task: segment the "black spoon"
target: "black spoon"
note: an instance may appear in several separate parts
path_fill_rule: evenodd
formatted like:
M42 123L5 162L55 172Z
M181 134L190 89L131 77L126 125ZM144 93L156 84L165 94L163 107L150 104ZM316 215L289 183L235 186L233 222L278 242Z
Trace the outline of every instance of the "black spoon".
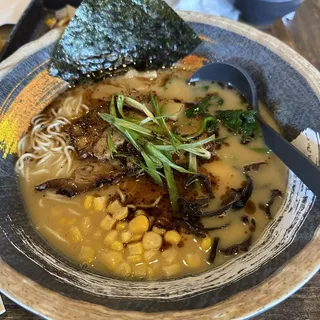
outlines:
M320 196L320 168L315 165L312 161L281 136L273 129L258 115L257 119L260 123L265 143L305 184L317 197ZM245 96L248 102L253 108L258 110L258 99L255 85L249 74L241 68L227 63L213 63L204 66L194 73L189 80L189 83L200 81L211 81L220 82L232 86Z

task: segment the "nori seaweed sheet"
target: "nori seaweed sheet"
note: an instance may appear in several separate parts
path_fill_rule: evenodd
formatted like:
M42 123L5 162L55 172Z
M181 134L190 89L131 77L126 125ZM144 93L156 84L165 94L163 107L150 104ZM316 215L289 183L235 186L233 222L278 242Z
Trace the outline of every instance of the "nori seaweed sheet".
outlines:
M139 70L144 70L170 66L193 51L201 42L196 33L179 17L175 11L162 0L84 0L78 9L75 16L70 22L58 44L52 58L50 69L50 75L58 76L70 83L74 83L89 77L101 78L113 74L115 69L119 71L126 66L132 65Z

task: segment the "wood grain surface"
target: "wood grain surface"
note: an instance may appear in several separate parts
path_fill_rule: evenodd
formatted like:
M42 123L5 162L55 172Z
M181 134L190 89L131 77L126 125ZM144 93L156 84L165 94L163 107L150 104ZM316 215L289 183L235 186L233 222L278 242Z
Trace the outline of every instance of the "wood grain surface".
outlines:
M297 11L293 21L288 20L284 22L280 20L264 30L266 32L278 38L294 49L312 63L316 68L320 70L320 0L306 0ZM320 319L320 273L319 273L295 294L280 304L261 315L253 318L257 320L316 320ZM22 308L7 298L2 296L7 312L0 316L0 318L5 320L12 319L22 320L40 319ZM7 26L0 28L0 49L10 29Z

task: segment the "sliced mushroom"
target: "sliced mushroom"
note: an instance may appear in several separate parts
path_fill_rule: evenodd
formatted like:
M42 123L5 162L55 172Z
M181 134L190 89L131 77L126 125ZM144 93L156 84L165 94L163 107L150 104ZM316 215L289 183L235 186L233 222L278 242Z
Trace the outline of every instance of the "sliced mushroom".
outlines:
M248 238L241 243L240 244L236 244L227 248L222 248L221 247L220 252L227 256L242 252L247 252L249 249L252 243L252 236L251 234Z
M79 167L75 169L71 177L69 178L64 178L48 180L41 184L36 186L35 189L38 191L43 191L49 189L56 189L56 193L70 197L77 195L102 186L108 184L112 184L116 180L125 174L125 170L122 165L118 160L114 160L109 162L103 163L90 162Z

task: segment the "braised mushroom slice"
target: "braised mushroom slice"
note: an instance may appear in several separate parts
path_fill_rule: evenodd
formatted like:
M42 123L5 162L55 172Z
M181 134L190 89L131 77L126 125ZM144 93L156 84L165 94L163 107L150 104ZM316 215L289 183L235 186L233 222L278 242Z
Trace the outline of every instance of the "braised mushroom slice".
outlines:
M119 178L125 174L125 169L119 160L113 160L108 162L102 163L93 162L88 162L75 169L70 178L64 178L48 180L43 183L36 186L35 189L38 191L43 191L49 189L55 189L57 194L64 195L68 197L72 197L78 194L83 193L88 191L102 186L107 184L111 184Z

